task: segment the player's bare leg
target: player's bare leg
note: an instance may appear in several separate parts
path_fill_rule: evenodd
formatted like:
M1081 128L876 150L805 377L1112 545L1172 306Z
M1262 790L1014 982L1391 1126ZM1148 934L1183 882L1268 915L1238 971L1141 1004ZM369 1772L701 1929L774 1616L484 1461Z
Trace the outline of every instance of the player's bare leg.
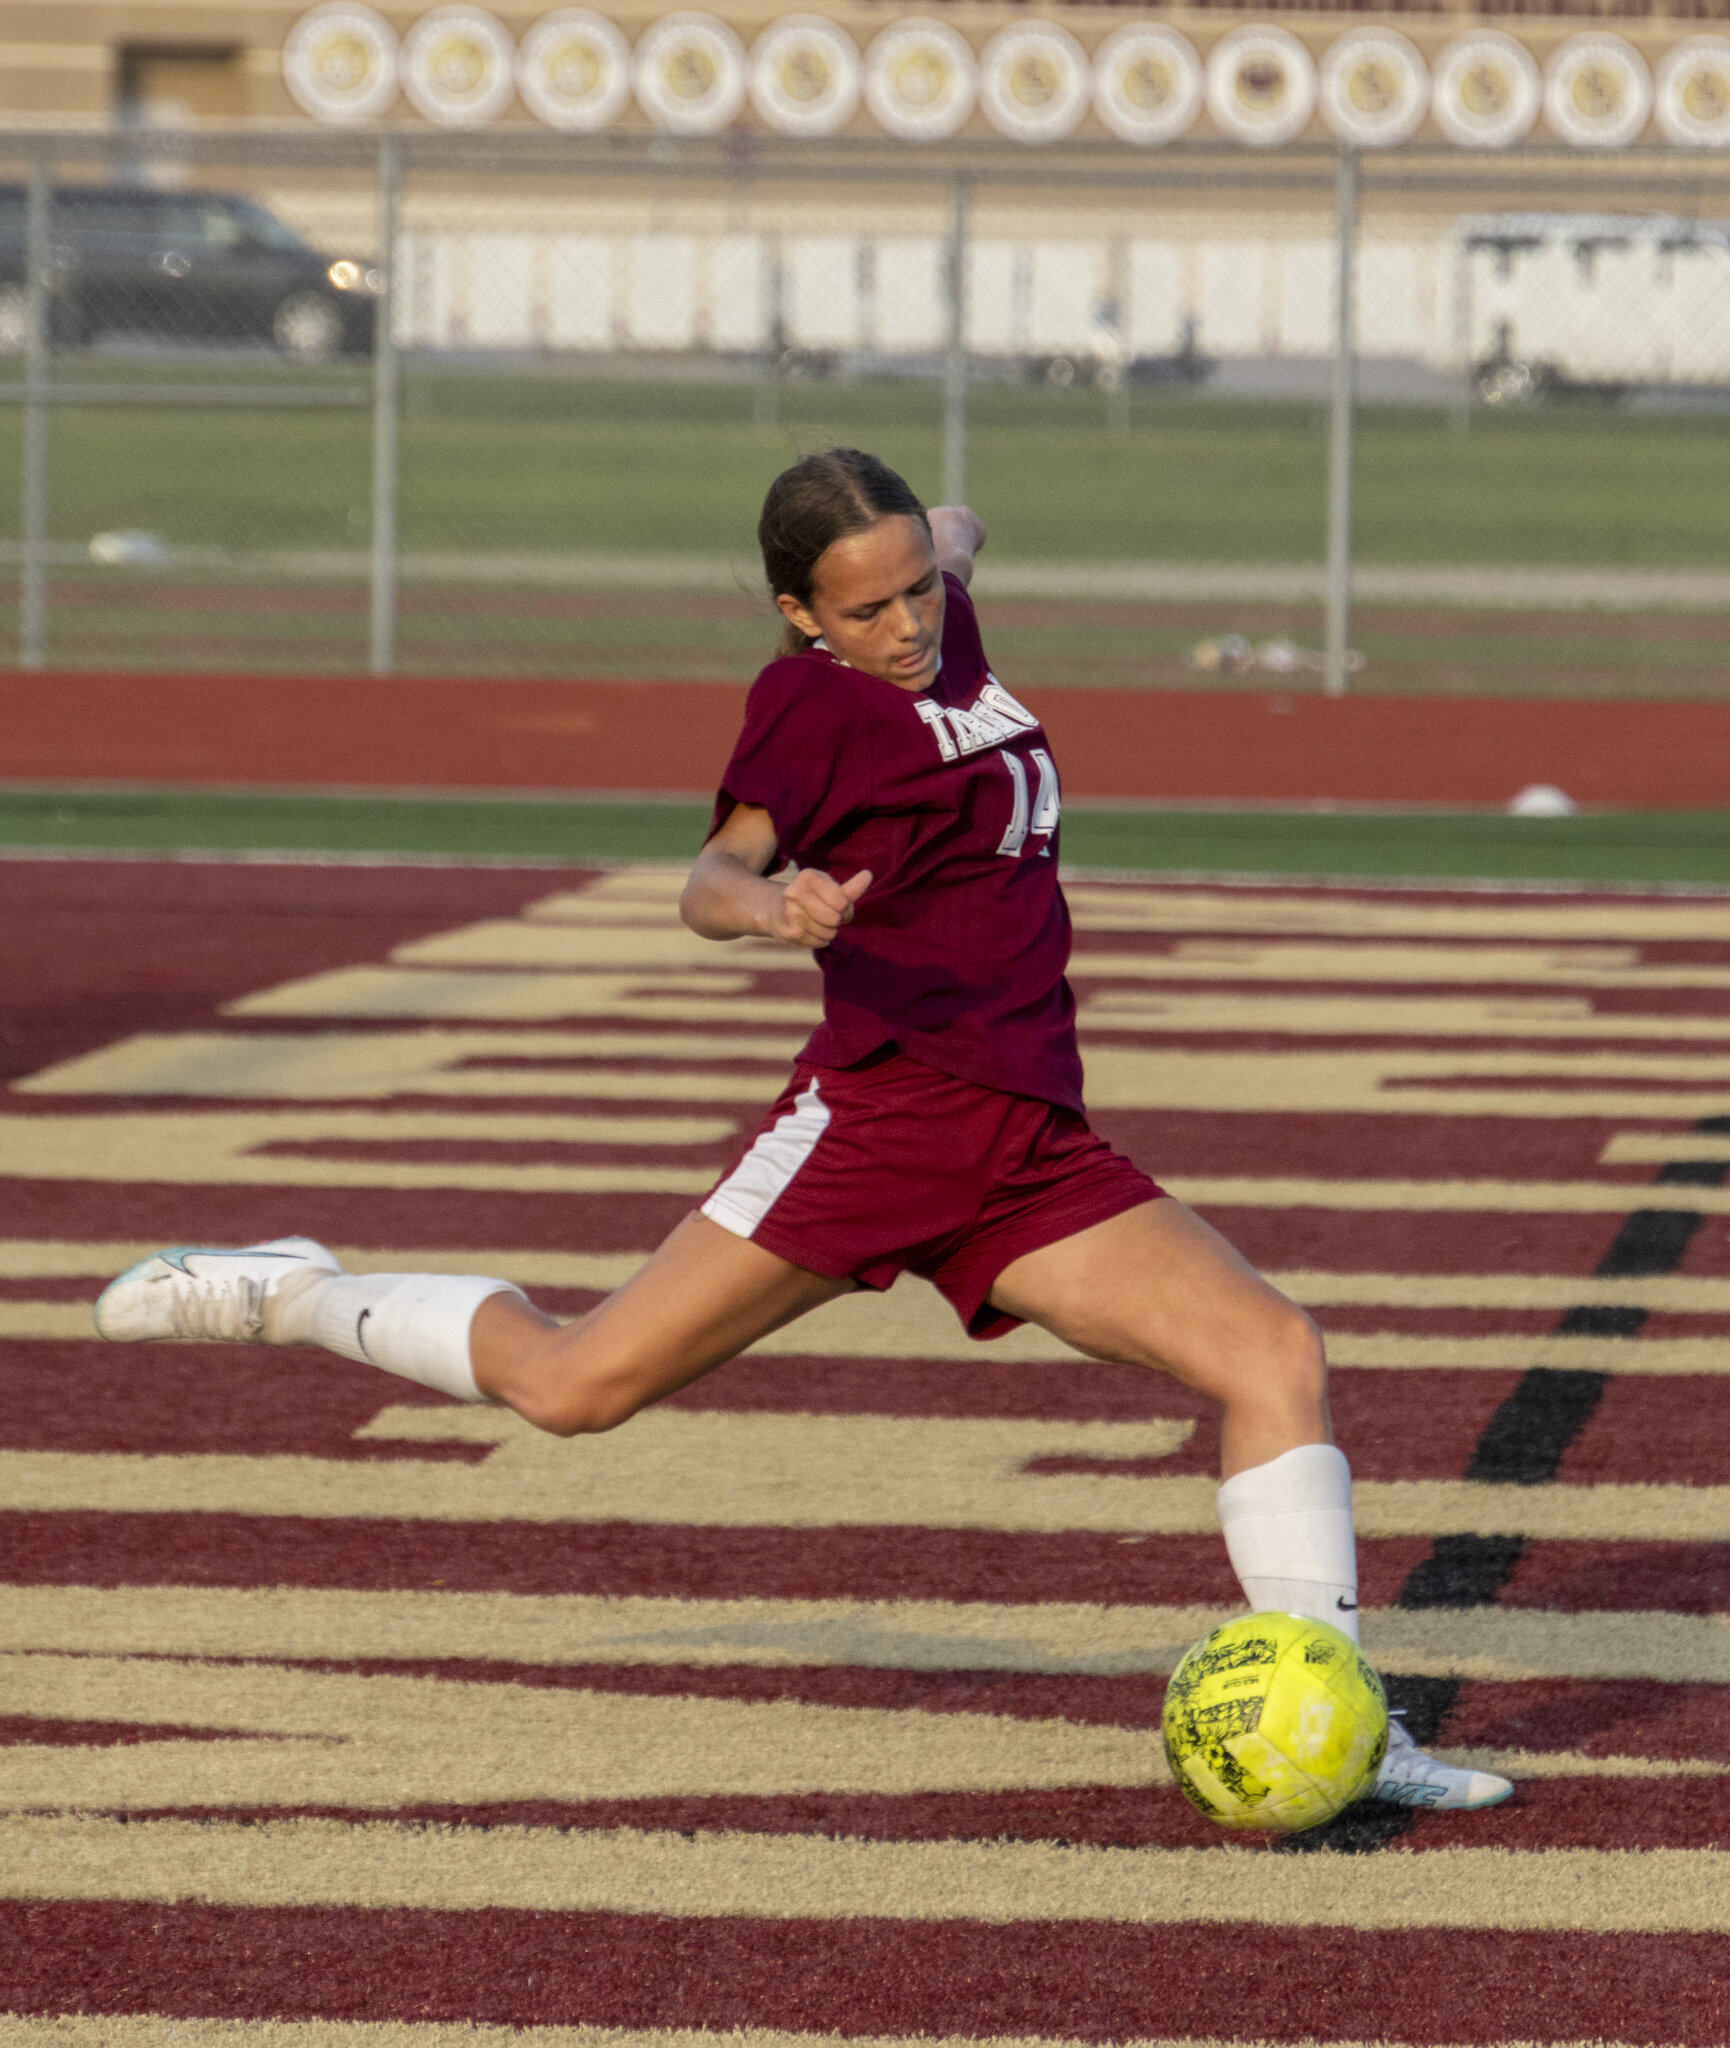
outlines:
M1226 1479L1302 1445L1331 1443L1323 1340L1310 1318L1256 1273L1224 1237L1174 1198L1140 1206L1016 1260L998 1276L990 1297L993 1306L1041 1326L1092 1357L1158 1369L1218 1401L1222 1408L1222 1477Z
M1219 1402L1223 1410L1220 1516L1231 1560L1253 1610L1286 1610L1329 1622L1358 1639L1357 1572L1349 1466L1332 1442L1323 1341L1309 1317L1256 1274L1226 1240L1181 1204L1168 1198L1144 1205L1016 1260L1000 1275L989 1298L997 1308L1041 1326L1091 1356L1160 1370ZM1497 1804L1513 1791L1507 1779L1444 1765L1419 1750L1396 1720L1374 1797L1391 1803L1458 1808Z
M552 1434L569 1435L605 1430L723 1362L782 1324L851 1289L851 1284L801 1269L699 1215L687 1218L627 1285L568 1327L541 1313L512 1284L485 1276L414 1273L347 1274L328 1250L308 1239L282 1239L243 1248L175 1247L131 1267L105 1290L94 1311L99 1334L124 1341L185 1339L318 1346L470 1402L501 1401Z
M515 1294L497 1294L482 1302L470 1330L474 1376L481 1393L512 1408L535 1426L561 1436L604 1431L730 1359L769 1332L852 1288L852 1282L811 1274L699 1215L686 1218L632 1279L583 1317L563 1327Z

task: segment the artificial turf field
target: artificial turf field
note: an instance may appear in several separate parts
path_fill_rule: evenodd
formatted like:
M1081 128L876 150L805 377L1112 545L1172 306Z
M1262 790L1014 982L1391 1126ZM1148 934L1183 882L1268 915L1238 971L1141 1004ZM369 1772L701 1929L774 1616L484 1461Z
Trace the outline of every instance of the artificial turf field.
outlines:
M1154 1732L1164 1671L1235 1594L1212 1523L1213 1423L1197 1401L1133 1370L1081 1362L1035 1332L974 1346L918 1286L825 1309L612 1436L568 1445L319 1355L92 1342L87 1305L105 1276L156 1242L311 1230L363 1265L496 1270L569 1313L618 1280L742 1147L815 1010L808 964L746 947L721 961L673 921L671 869L30 858L0 861L8 1085L0 1114L0 2019L6 2048L454 2048L473 2041L668 2048L669 2037L1109 2041L1730 2042L1730 1477L1729 902L1717 895L1074 882L1083 1041L1099 1127L1218 1223L1328 1329L1337 1427L1358 1475L1366 1640L1420 1738L1514 1775L1515 1801L1479 1817L1362 1809L1319 1837L1277 1846L1214 1834L1166 1782Z

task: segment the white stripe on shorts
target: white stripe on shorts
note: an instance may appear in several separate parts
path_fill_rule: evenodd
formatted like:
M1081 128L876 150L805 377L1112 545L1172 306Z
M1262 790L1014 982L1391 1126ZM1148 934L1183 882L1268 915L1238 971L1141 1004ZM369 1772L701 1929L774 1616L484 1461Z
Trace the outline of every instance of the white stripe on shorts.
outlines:
M740 1164L702 1206L702 1213L734 1234L749 1240L813 1151L831 1119L831 1110L820 1098L818 1083L814 1079L789 1111L759 1136Z

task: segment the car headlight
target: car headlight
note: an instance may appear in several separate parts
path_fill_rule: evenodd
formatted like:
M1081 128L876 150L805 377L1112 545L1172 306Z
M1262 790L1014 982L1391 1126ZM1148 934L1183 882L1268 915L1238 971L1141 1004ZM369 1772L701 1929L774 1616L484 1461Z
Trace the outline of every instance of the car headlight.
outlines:
M364 265L351 259L339 259L328 266L327 273L328 282L337 290L360 292L375 295L382 291L384 280L383 272L377 267Z

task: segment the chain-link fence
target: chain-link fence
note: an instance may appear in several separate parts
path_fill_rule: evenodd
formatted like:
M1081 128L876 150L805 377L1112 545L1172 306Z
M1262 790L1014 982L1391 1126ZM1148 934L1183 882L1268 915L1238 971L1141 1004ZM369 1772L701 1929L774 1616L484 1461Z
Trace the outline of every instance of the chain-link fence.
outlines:
M1366 653L1368 687L1716 688L1711 605L1730 609L1730 509L1720 483L1730 428L1730 167L1701 152L1494 152L945 147L393 132L10 137L0 148L0 443L14 467L15 644L23 665L686 677L749 674L767 638L750 549L755 506L770 475L804 449L843 440L879 448L931 500L969 495L990 521L994 622L1025 677L1141 683L1268 673L1339 689ZM1585 628L1574 606L1623 604Z

